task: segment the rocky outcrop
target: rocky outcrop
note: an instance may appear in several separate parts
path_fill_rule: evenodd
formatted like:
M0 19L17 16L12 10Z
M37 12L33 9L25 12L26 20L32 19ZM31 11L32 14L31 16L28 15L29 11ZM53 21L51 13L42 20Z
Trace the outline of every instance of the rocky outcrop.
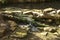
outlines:
M0 35L1 33L0 37L2 37L0 39L5 40L5 39L8 40L8 39L11 40L15 40L13 39L18 40L16 39L21 40L38 40L36 39L41 40L55 40L56 38L56 40L60 38L60 11L56 9L52 8L48 8L41 10L42 9L37 10L39 9L23 9L17 8L11 7L13 8L9 7L11 8L3 8L0 13L1 17L0 18Z

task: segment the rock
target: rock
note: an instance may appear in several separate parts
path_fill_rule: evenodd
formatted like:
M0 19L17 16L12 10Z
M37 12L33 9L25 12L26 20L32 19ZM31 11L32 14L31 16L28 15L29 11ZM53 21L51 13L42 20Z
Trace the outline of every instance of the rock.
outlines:
M56 28L52 27L44 27L44 31L52 32L56 32Z
M43 27L36 27L41 31L39 32L43 32L43 30L44 32Z
M51 31L53 29L50 27L44 27L44 31Z
M20 32L16 32L16 33L11 35L11 37L22 38L26 36L27 34L28 33Z
M33 32L33 34L37 37L43 39L41 40L46 40L47 34L48 36L48 32Z
M60 25L57 26L60 28Z
M58 28L57 31L60 36L60 28Z
M53 37L53 39L58 37L54 34L50 32L48 32L48 34L47 38L52 39Z
M28 15L33 13L30 11L32 10L25 9L27 10L23 10L23 14L28 14Z
M39 33L42 35L47 36L48 32L41 32L43 33Z
M47 36L48 32L35 32L37 33L33 32L33 34L35 34L37 36Z
M7 25L5 23L1 23L0 26L0 33L3 33L5 30Z
M53 29L49 32L53 33L57 32L57 29Z
M32 12L35 16L36 13L37 17L42 17L44 15L42 10L41 9L37 10L38 9L33 9Z
M60 35L56 32L52 34L56 35Z
M30 31L34 32L38 32L39 31L38 28L34 27L30 28L31 30Z
M42 11L47 12L54 10L53 8L47 8Z
M4 17L0 15L0 37L4 36L5 35L4 31L5 32L7 28L8 31L9 25L3 18Z
M14 21L8 20L9 26L10 24L10 28L13 32L17 26L17 25Z
M52 20L50 19L48 19L47 22L52 22Z
M30 25L17 25L22 29L28 31L30 29L29 26Z
M15 30L11 35L11 37L23 38L26 36L27 36L28 28L27 30L25 25L25 27L21 26L18 26Z

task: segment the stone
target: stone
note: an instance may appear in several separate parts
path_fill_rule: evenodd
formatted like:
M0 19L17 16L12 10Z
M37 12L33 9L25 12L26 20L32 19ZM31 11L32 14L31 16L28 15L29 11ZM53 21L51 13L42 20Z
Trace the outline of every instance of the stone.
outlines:
M57 31L58 34L60 34L60 28L58 28Z
M44 31L51 31L53 29L50 27L44 27Z
M29 26L30 25L17 25L22 29L28 31L30 29Z
M12 37L19 38L25 38L23 37L27 36L27 32L26 29L21 29L20 27L14 31L10 36Z
M14 21L8 20L9 26L10 24L10 28L13 32L17 26L17 25Z
M60 28L60 25L57 26Z
M52 34L56 35L60 35L56 32Z
M48 32L41 32L43 33L39 33L42 35L47 36Z
M56 32L56 28L52 27L44 27L44 31L51 32Z
M54 10L53 8L47 8L42 11L46 12Z

